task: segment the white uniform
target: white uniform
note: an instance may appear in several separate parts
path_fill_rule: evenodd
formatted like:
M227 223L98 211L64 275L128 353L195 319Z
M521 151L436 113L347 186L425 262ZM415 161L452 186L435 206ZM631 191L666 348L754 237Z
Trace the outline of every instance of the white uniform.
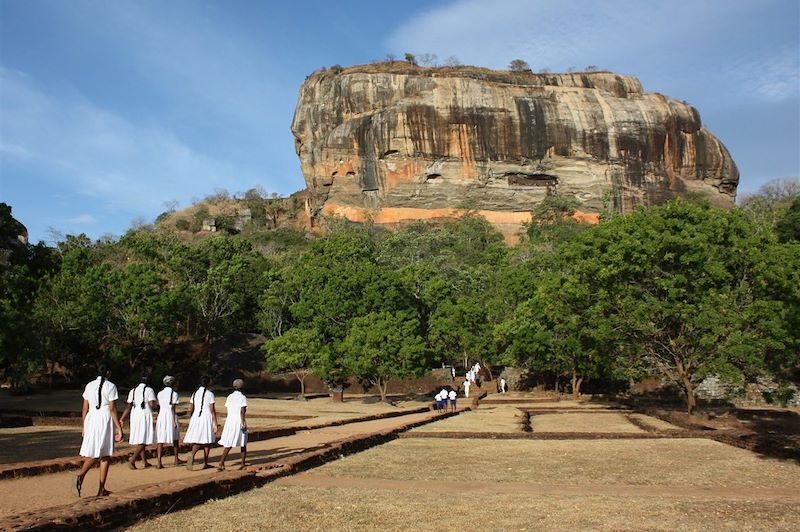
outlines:
M468 379L464 384L465 397L468 398L469 396L470 381Z
M109 407L109 402L118 400L118 392L116 386L108 380L104 380L100 396L100 401L98 406L98 393L101 377L97 377L97 379L87 384L83 393L83 398L89 402L89 409L84 421L83 430L84 434L79 454L84 457L91 458L98 458L112 455L114 451L114 426Z
M143 382L129 392L127 403L131 405L130 420L130 429L129 442L132 446L141 444L150 445L155 444L155 436L153 422L153 415L150 402L156 400L155 391Z
M201 386L191 397L191 401L194 406L194 410L190 420L188 428L184 438L184 443L199 444L211 444L216 441L214 421L211 412L210 405L214 404L215 400L214 394L209 390Z
M506 393L506 382L505 378L501 378L500 381L500 389L501 393Z
M227 397L225 405L227 409L227 415L226 420L219 442L222 447L244 447L247 443L247 433L242 430L241 408L248 405L246 396L237 390Z
M171 387L165 387L162 391L158 393L157 398L159 405L159 412L156 424L156 442L163 444L172 444L179 439L179 434L177 414L173 414L172 406L178 404L179 400L178 393L174 391Z
M448 395L451 404L455 403L455 402L457 398L457 394L455 391L451 390Z

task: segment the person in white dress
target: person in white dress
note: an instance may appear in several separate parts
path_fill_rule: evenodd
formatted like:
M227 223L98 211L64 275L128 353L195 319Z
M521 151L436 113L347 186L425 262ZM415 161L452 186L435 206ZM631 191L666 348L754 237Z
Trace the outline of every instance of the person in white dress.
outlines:
M163 468L162 459L163 449L164 445L172 445L175 461L174 466L185 463L179 459L179 424L176 410L176 406L179 402L179 395L175 389L176 379L172 376L164 376L163 383L165 388L157 394L157 399L159 406L159 411L156 424L157 462L156 468L160 469Z
M210 468L208 461L211 446L216 440L216 434L219 428L215 408L215 395L208 388L210 379L205 376L201 378L201 385L191 396L190 422L184 438L184 443L192 445L191 453L187 463L187 469L192 470L196 453L201 447L203 448L204 462L203 469Z
M114 451L114 442L122 440L123 434L122 425L117 415L116 404L118 393L116 386L108 380L111 373L108 363L101 362L98 366L98 377L86 385L83 393L82 416L83 420L82 443L79 454L85 459L78 475L72 479L72 489L74 494L80 498L83 480L90 469L99 461L100 465L99 485L97 494L98 498L110 494L105 488L110 463L109 459Z
M237 446L241 448L241 463L239 469L244 469L246 462L248 433L246 419L246 412L248 404L246 396L241 391L244 385L243 379L237 379L233 381L234 391L227 397L225 405L227 409L227 415L224 427L220 437L219 444L224 448L220 462L217 467L220 471L225 469L225 461L231 449Z
M506 379L501 377L500 382L500 392L504 394L505 394L507 390L507 386Z
M471 384L469 380L465 380L464 385L464 390L465 398L468 398L469 396L469 392L470 386Z
M156 396L154 390L147 385L149 377L143 376L139 385L130 390L127 399L127 406L119 421L124 424L125 419L130 415L130 425L129 444L136 447L128 460L129 469L136 470L136 460L141 457L145 469L153 466L147 461L146 446L155 444L155 438L153 418L153 410L156 404Z

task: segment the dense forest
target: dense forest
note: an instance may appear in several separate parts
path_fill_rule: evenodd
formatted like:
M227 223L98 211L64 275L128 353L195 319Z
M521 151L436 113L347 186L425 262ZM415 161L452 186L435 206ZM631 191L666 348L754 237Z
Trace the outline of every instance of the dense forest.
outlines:
M354 377L375 386L384 397L389 380L421 375L444 362L465 366L479 360L486 368L508 365L559 378L576 394L587 380L629 380L657 374L674 385L694 409L697 383L714 374L736 387L766 375L782 386L775 397L785 399L800 376L800 189L796 181L773 182L729 211L689 198L619 216L609 213L595 226L570 219L576 205L555 196L537 207L521 243L510 248L484 219L472 213L446 223L414 223L393 231L331 218L322 237L287 227L224 232L190 240L152 225L129 230L122 238L93 241L83 235L68 235L54 247L19 243L20 226L8 205L0 204L0 380L16 387L57 378L74 384L91 374L96 359L109 358L120 368L117 380L134 382L141 373L217 374L221 364L207 347L223 338L255 332L266 337L261 360L270 371L292 372L301 380L313 373L332 386Z

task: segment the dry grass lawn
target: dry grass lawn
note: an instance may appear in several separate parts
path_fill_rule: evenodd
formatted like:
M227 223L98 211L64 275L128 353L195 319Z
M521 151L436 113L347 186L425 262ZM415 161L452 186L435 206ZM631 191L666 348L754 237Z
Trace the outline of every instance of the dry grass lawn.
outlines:
M467 411L453 417L448 418L413 429L411 432L499 432L504 433L521 432L521 412L518 408L511 406L488 406L481 407L474 411Z
M681 427L672 424L657 418L642 414L634 413L629 415L649 428L661 431L673 431L680 432L686 430Z
M631 423L624 415L616 413L593 414L587 413L539 414L534 413L530 419L531 427L533 432L581 432L604 433L641 433L646 432Z
M321 474L346 477L418 480L462 480L559 483L702 486L736 486L756 488L780 487L800 489L800 466L791 461L764 458L753 453L709 440L698 439L608 440L496 440L400 439L328 464L319 470Z
M140 523L133 530L143 531L206 530L262 530L267 529L328 531L333 530L370 530L393 531L418 530L558 530L573 529L608 530L796 530L800 517L800 509L795 501L763 501L704 499L584 497L475 494L457 494L439 495L434 501L429 493L398 490L371 490L270 485L235 497L207 503L199 507ZM464 509L478 509L465 522Z

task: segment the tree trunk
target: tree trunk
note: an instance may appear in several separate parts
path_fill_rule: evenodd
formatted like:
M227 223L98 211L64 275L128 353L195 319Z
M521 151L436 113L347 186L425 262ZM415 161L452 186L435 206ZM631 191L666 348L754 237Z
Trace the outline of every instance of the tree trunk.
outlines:
M383 378L379 378L377 382L377 384L381 398L381 402L386 402L386 392L388 384L388 380L384 380Z
M555 390L556 394L559 394L559 383L560 375L557 375L555 379Z
M695 393L694 385L688 377L683 377L683 384L686 394L687 412L689 416L693 415L696 409L697 403Z
M490 366L488 363L484 362L482 365L486 370L489 376L489 379L487 380L491 381L494 380L492 370L491 372Z
M676 363L676 369L686 396L687 412L690 416L695 412L697 404L695 393L695 388L690 375L682 361L678 356L673 356Z
M577 374L577 370L574 366L572 369L572 381L571 379L573 398L574 400L578 400L580 393L580 389L583 379L583 377L578 378Z
M302 399L305 399L305 388L304 383L305 377L302 378L298 375L297 377L300 382L301 388L301 390L300 395Z

